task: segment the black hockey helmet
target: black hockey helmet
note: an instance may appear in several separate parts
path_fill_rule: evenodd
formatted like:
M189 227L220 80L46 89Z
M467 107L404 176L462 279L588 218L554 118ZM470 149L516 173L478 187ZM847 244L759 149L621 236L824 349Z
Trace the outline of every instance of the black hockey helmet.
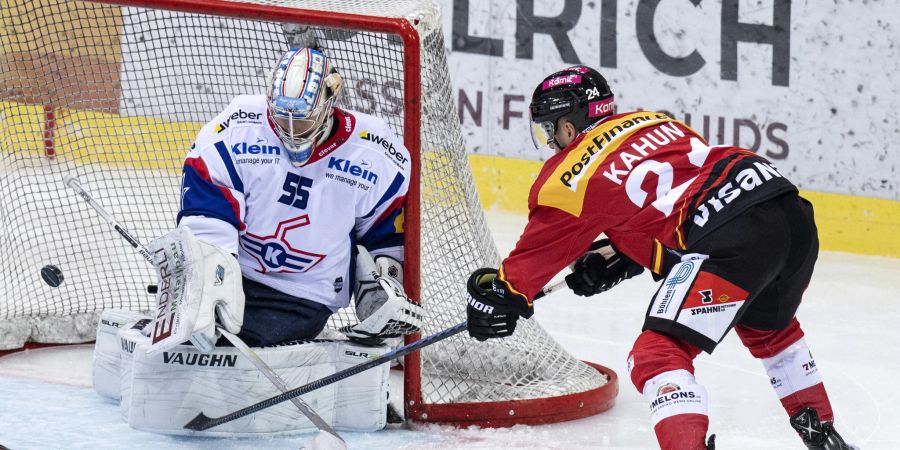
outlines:
M529 108L531 122L532 138L536 148L540 149L547 146L554 141L555 129L559 119L565 117L573 123L579 132L605 117L614 114L614 97L607 82L599 72L586 66L573 66L549 75L535 88Z

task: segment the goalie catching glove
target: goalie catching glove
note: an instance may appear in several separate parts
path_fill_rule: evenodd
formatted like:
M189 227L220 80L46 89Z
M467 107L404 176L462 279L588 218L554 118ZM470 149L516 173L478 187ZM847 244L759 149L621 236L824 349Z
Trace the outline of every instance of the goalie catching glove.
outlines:
M529 318L534 314L533 305L525 297L512 293L504 281L497 279L498 269L482 268L473 272L468 281L467 288L470 296L467 308L467 329L470 336L480 341L492 338L502 338L512 335L515 330L519 316Z
M625 280L641 274L644 268L623 254L617 251L609 239L602 239L590 245L590 250L574 262L572 266L573 273L566 276L565 280L570 289L579 296L590 296L604 292L610 289Z
M149 250L153 256L158 277L157 306L152 330L150 354L169 349L188 340L204 354L214 350L217 339L217 318L222 327L234 334L239 333L243 322L244 297L240 267L235 256L217 247L198 240L189 229L181 227L151 242Z
M403 288L402 280L403 269L400 262L388 256L380 255L374 259L363 246L357 246L359 252L356 262L356 279L355 302L358 324L341 328L342 332L351 340L369 345L379 345L385 338L394 338L421 331L424 309L407 297Z

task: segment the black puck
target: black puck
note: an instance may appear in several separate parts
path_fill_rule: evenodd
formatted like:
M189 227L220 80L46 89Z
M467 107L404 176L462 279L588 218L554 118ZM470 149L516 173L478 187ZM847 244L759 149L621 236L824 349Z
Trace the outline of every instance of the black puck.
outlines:
M57 287L61 285L64 280L63 272L57 267L53 265L45 265L41 270L41 276L46 283L52 287Z
M158 291L158 286L156 285L151 284L147 286L147 290L146 288L148 294L156 294Z

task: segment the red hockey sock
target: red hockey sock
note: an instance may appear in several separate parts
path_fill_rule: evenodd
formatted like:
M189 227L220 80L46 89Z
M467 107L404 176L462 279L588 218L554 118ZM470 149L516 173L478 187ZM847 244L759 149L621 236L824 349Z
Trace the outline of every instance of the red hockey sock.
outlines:
M834 417L832 408L823 383L819 382L818 384L783 397L780 400L788 415L792 416L805 407L810 407L815 409L819 416L820 421L825 422L834 422Z
M641 394L644 390L644 383L659 374L664 372L681 369L693 374L693 359L702 351L697 347L687 342L650 330L641 333L636 340L628 360L628 371L634 385Z
M736 327L736 331L742 342L750 351L753 356L761 360L770 378L773 387L787 413L791 416L804 407L814 407L822 421L833 422L833 412L826 392L814 360L805 342L804 335L798 321L794 319L784 330L758 330L742 326Z
M699 414L680 414L663 420L656 424L654 428L661 450L705 450L706 446L705 440L709 422L707 415Z
M700 351L697 347L675 338L651 331L645 331L637 338L629 358L629 370L632 381L650 404L651 418L660 447L664 450L687 450L704 449L706 434L708 429L707 396L705 389L694 381L692 361Z

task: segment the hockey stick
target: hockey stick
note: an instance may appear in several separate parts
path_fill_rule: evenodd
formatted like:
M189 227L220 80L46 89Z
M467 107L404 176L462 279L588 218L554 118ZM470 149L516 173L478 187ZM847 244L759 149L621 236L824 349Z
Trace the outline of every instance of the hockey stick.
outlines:
M345 442L336 431L305 402L298 398L291 398L292 403L320 430L320 434L305 446L318 449L326 449L345 450L347 447ZM217 328L227 340L242 354L255 365L258 370L262 373L282 392L287 392L288 388L284 380L269 366L245 343L236 335L229 332L223 328Z
M323 387L416 351L458 334L466 329L466 321L433 334L407 345L388 352L375 359L337 372L331 375L306 384L239 410L233 412L220 417L208 417L202 412L185 425L185 429L201 431L238 419ZM543 289L536 297L536 299L567 286L564 280Z
M137 252L143 256L145 260L151 264L155 264L151 255L147 248L139 242L117 221L113 218L111 214L107 211L81 186L80 182L76 177L66 174L63 179L64 184L72 189L101 215L105 219L110 223L113 227Z
M80 182L77 178L67 174L63 179L64 184L72 189L114 227L117 232L151 264L156 266L148 249L129 233L127 229L123 226L98 202L82 187ZM245 356L283 393L287 388L283 380L239 338L219 327L220 332ZM342 448L346 448L343 439L307 404L301 399L295 398L293 402L297 407L319 430L335 436L343 446Z

